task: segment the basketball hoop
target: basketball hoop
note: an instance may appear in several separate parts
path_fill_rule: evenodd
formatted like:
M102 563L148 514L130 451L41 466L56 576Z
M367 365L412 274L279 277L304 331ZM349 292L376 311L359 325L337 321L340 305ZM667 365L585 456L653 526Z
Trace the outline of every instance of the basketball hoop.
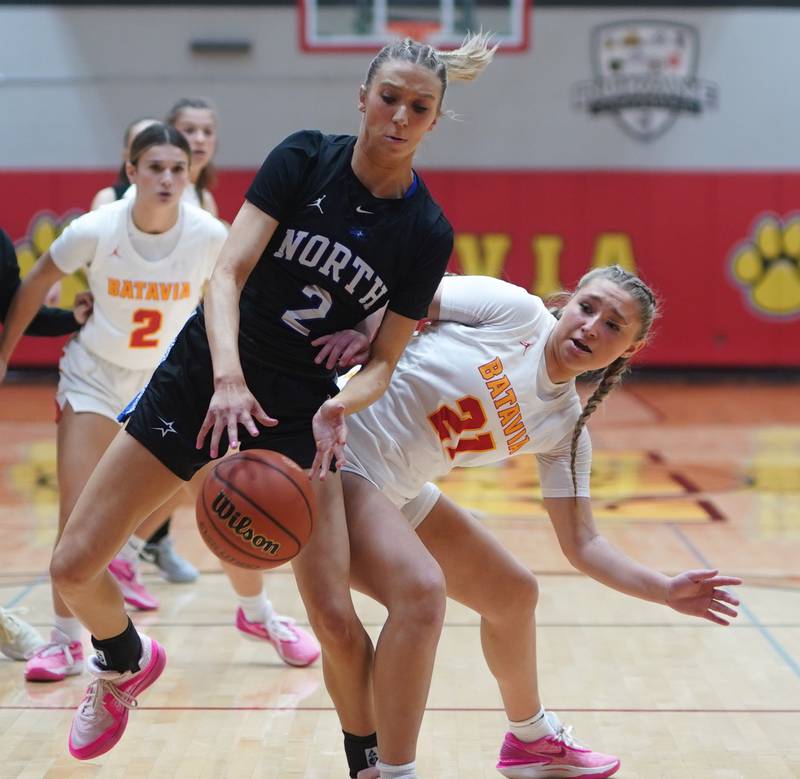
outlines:
M427 42L441 30L442 25L438 20L430 19L394 19L386 22L386 32L401 39L410 38L419 42Z

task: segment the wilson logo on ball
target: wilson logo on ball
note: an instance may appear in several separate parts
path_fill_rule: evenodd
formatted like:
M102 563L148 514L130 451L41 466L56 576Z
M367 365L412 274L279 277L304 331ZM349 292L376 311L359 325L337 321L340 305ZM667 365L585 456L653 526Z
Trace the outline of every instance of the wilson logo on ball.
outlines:
M270 555L276 555L281 548L281 544L262 535L254 533L250 527L253 523L251 518L241 513L224 491L220 491L214 499L211 505L213 513L232 531L257 549Z

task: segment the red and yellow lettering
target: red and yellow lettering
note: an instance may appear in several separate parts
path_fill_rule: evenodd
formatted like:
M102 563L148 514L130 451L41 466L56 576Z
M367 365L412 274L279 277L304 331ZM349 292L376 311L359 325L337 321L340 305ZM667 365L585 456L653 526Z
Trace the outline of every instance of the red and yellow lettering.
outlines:
M501 397L495 400L494 404L497 409L510 404L515 404L517 403L515 391L510 387L507 392Z
M441 440L444 444L451 460L460 452L471 451L488 451L495 448L493 437L491 432L465 436L461 435L466 431L477 431L485 426L487 419L485 412L479 399L471 396L466 396L456 401L461 413L448 406L442 406L428 417ZM455 440L455 447L446 444Z
M510 387L510 380L504 375L498 379L487 381L486 384L494 401L500 394Z
M116 297L120 295L120 279L110 278L108 280L108 296Z
M501 374L503 370L503 364L498 356L491 361L479 367L479 371L484 379L488 380Z

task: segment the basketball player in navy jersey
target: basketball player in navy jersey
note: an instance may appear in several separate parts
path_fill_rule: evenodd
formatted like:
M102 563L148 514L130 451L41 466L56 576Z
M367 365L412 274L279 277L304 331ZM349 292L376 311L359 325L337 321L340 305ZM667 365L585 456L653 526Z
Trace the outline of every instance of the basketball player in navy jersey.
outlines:
M358 98L363 119L357 136L329 136L307 131L290 136L271 153L249 189L223 249L203 306L187 323L136 405L125 431L115 439L87 483L54 554L51 571L55 585L92 634L98 653L88 664L96 679L73 718L69 750L80 759L90 759L110 749L121 737L137 695L156 680L165 665L164 651L155 641L137 632L124 612L119 591L104 569L134 527L201 467L230 447L266 448L282 452L311 470L320 515L313 537L293 564L300 592L323 650L324 677L345 733L368 738L373 714L347 704L371 663L372 645L355 612L349 591L349 547L339 473L331 473L333 461L342 462L346 416L379 398L419 318L425 314L452 251L453 230L412 167L414 152L426 134L436 126L448 78L473 79L493 58L486 35L468 36L460 49L444 53L409 40L386 46L372 62ZM315 337L351 327L385 303L388 309L373 344L371 359L338 396L333 374L316 363ZM385 776L410 776L402 756L383 752ZM239 425L250 434L240 442Z

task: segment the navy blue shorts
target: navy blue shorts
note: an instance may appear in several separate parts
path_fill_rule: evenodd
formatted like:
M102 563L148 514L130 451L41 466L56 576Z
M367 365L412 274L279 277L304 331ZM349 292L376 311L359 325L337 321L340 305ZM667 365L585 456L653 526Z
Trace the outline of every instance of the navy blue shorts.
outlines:
M175 474L187 481L211 459L209 452L211 431L207 436L202 449L195 449L196 437L206 415L213 392L213 377L211 356L202 316L195 314L189 319L165 358L155 371L147 386L119 417L120 421L127 421L126 431L144 446ZM268 449L282 453L304 468L311 468L316 451L311 420L321 404L339 391L333 378L302 377L283 373L247 358L240 338L240 356L247 386L269 416L278 420L277 426L266 428L254 420L260 432L255 438L240 425L240 449ZM218 451L225 453L228 443L227 430L223 430Z

